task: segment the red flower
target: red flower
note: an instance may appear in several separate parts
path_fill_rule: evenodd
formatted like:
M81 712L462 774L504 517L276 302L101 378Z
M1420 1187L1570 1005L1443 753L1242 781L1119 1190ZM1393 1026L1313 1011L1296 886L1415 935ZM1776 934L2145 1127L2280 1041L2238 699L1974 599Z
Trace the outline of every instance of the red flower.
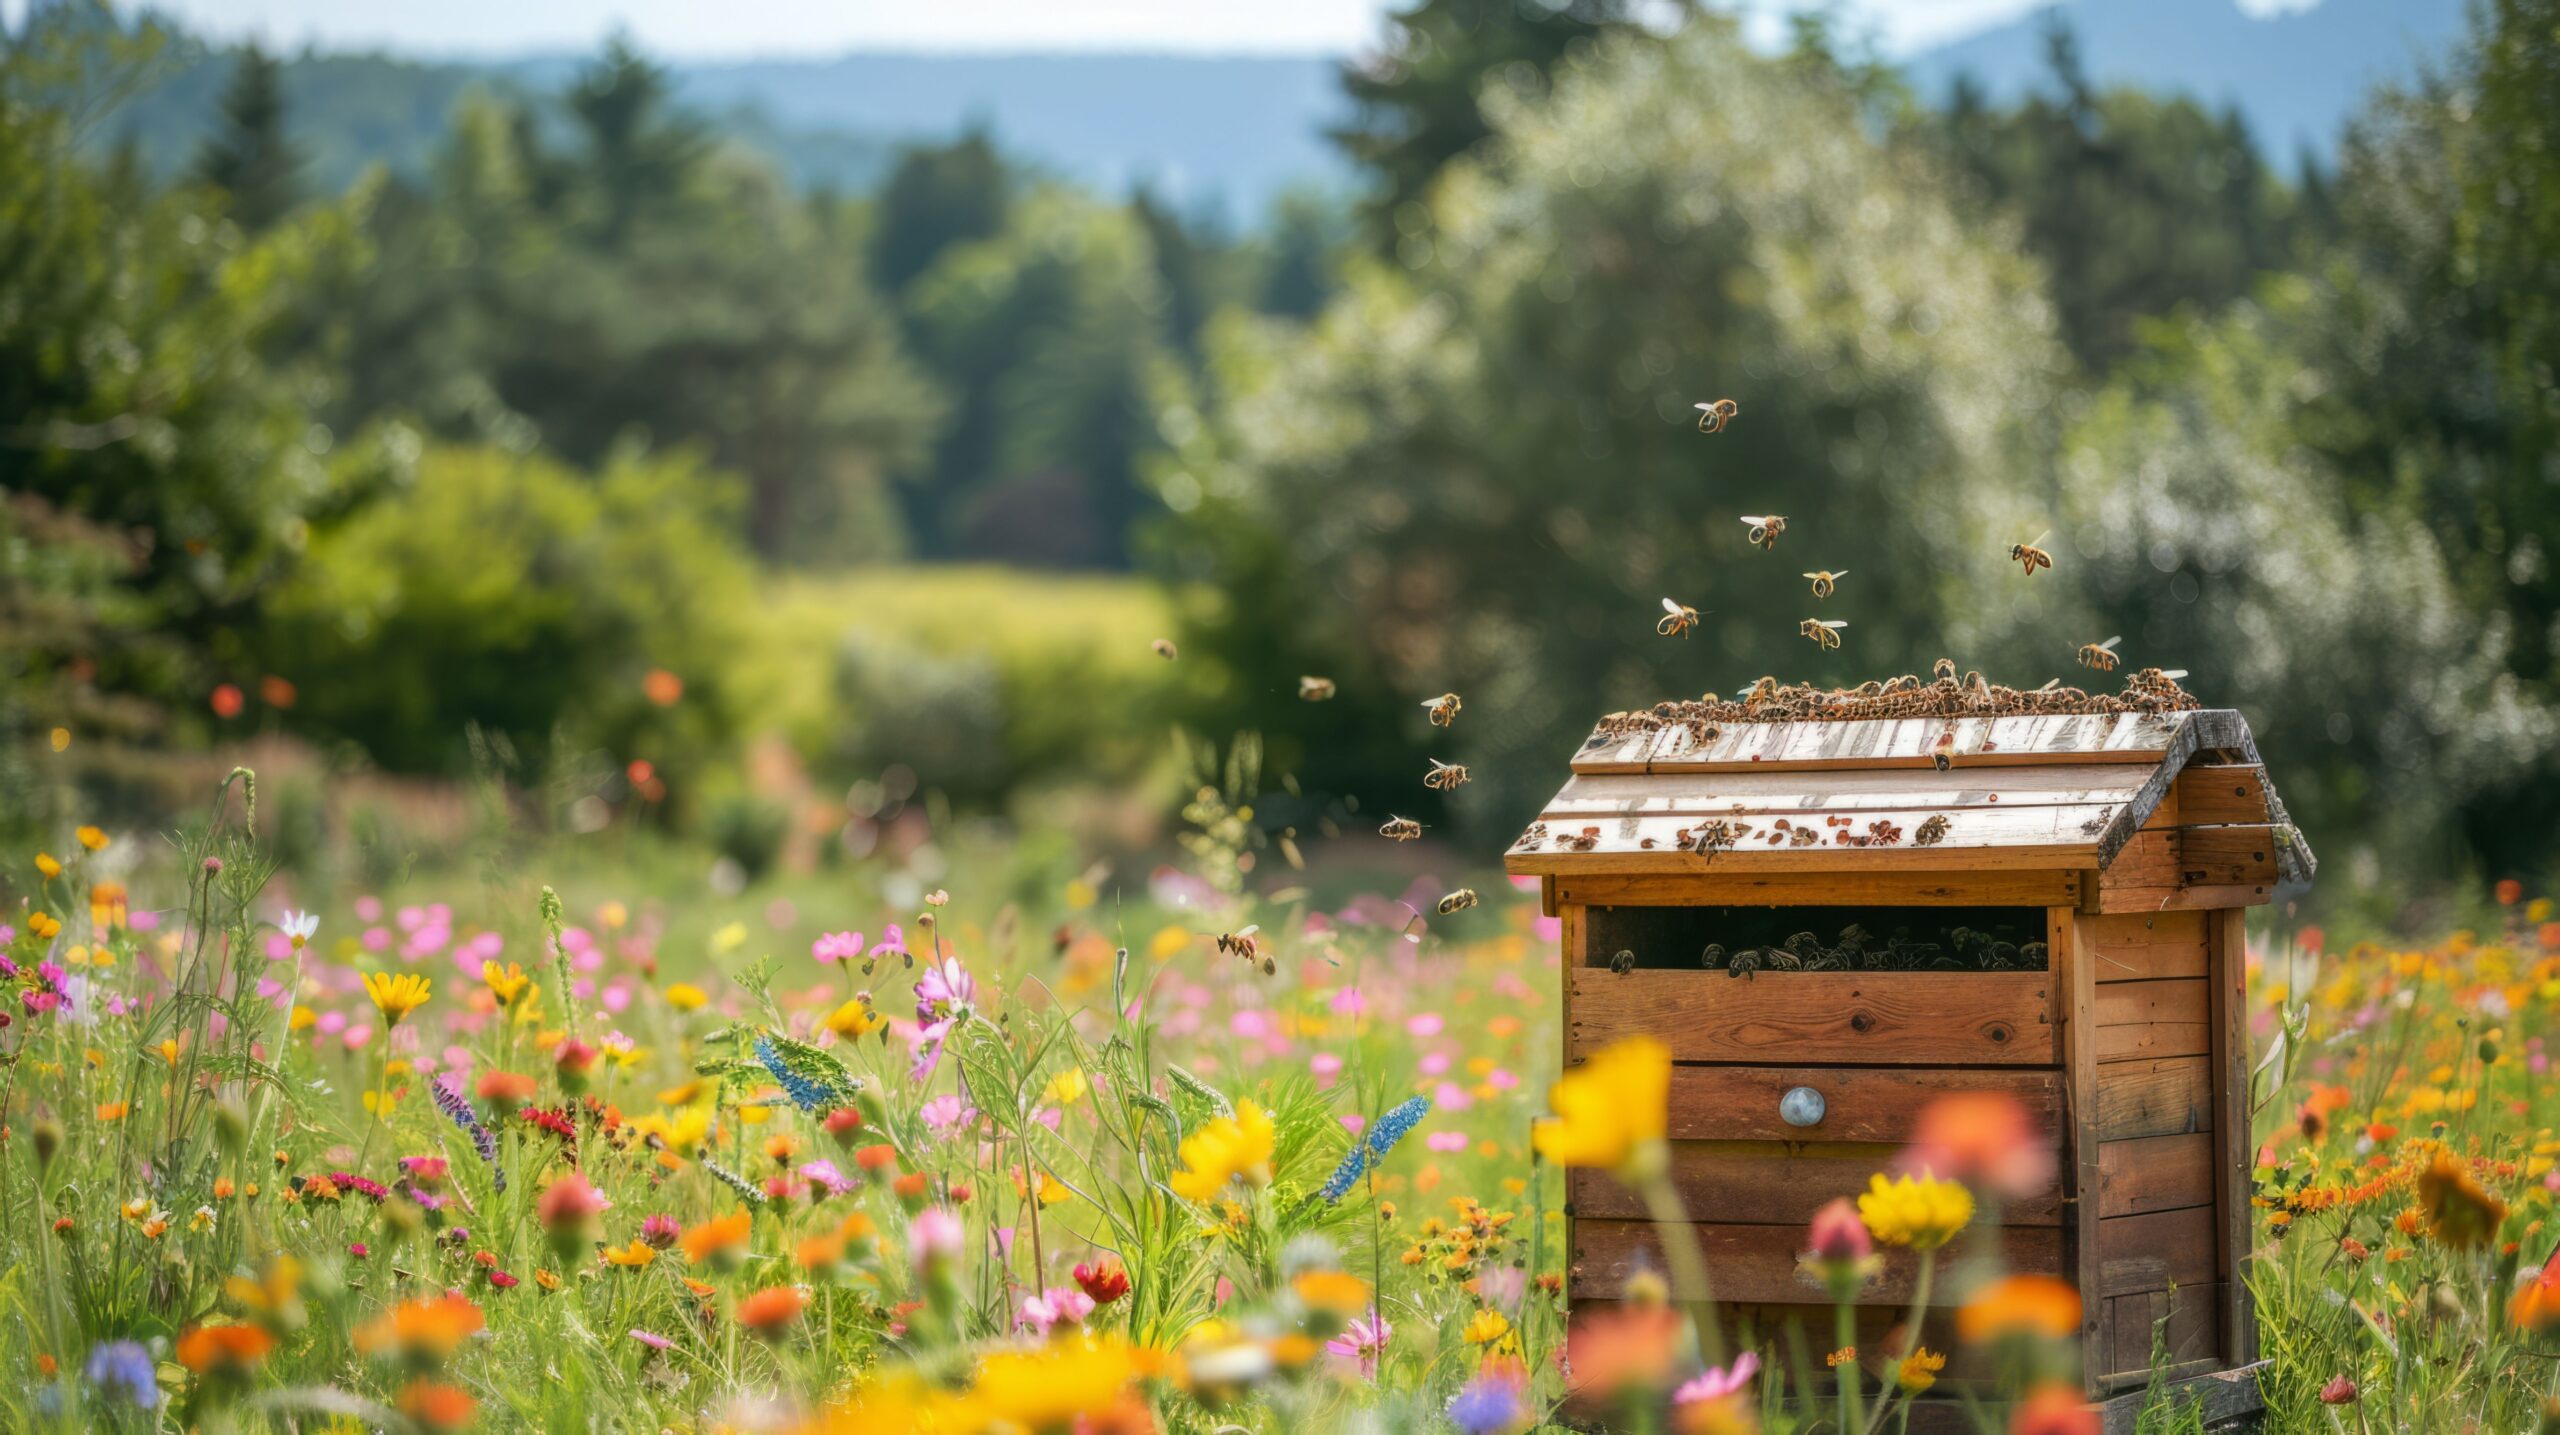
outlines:
M2522 883L2514 878L2499 880L2494 889L2496 899L2501 906L2513 906L2522 899L2524 891Z
M805 1306L806 1298L796 1287L778 1286L759 1291L740 1300L735 1317L742 1327L764 1334L776 1333L796 1321Z
M2357 1384L2342 1372L2323 1386L2318 1395L2322 1403L2333 1406L2351 1404L2357 1401L2360 1393Z
M885 1144L876 1144L861 1148L855 1155L857 1166L866 1171L878 1171L895 1164L898 1154L893 1146Z
M1073 1270L1073 1278L1078 1287L1099 1306L1108 1305L1127 1295L1131 1287L1127 1272L1115 1262L1104 1261L1092 1264L1077 1264Z
M224 683L213 689L210 698L210 707L217 717L226 720L238 717L245 706L243 691L235 684Z
M862 1127L862 1119L858 1111L851 1107L840 1107L828 1113L823 1122L824 1129L841 1144L849 1144Z
M519 1279L502 1270L493 1268L488 1271L487 1279L492 1286L499 1289L511 1289L519 1284Z
M2100 1435L2103 1425L2099 1415L2085 1405L2082 1393L2073 1384L2049 1383L2039 1387L2014 1409L2008 1435Z

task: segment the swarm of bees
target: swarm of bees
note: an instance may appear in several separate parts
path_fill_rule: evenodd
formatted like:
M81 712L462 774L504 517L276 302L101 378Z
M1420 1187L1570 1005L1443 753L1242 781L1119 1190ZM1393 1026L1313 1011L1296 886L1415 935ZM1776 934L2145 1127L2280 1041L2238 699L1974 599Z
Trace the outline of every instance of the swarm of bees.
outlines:
M1807 619L1800 626L1800 634L1816 642L1818 647L1827 650L1838 649L1843 644L1839 631L1847 626L1847 620L1829 620Z
M1451 726L1462 707L1462 701L1457 693L1447 692L1433 699L1424 701L1421 705L1428 710L1427 717L1433 726L1445 728Z
M1393 841L1407 841L1419 839L1424 827L1417 821L1390 814L1389 820L1382 824L1378 831L1381 836Z
M1700 616L1698 610L1678 603L1667 597L1662 600L1664 616L1657 621L1656 630L1661 636L1681 636L1697 626Z
M1766 551L1773 551L1776 540L1786 531L1787 519L1779 515L1762 515L1758 516L1744 516L1739 520L1748 526L1748 541Z
M1439 915L1446 916L1477 906L1479 899L1478 894L1473 889L1461 888L1442 897L1436 905L1435 910Z
M1700 414L1698 426L1701 433L1712 435L1719 432L1731 423L1738 414L1738 405L1731 399L1720 399L1715 401L1698 403L1693 406Z
M1221 954L1239 957L1249 966L1258 966L1266 977L1276 974L1276 959L1261 947L1258 938L1258 924L1248 926L1237 932L1221 934L1216 939L1216 947Z
M1317 702L1329 700L1336 695L1337 687L1333 680L1322 676L1302 675L1299 682L1299 695L1304 701Z
M1817 600L1826 599L1833 595L1837 580L1847 575L1845 570L1819 570L1802 574L1811 581L1812 594Z
M1431 758L1431 767L1424 780L1425 787L1437 791L1449 791L1465 784L1469 779L1468 769L1463 765L1446 763Z
M2113 672L2121 661L2114 650L2121 641L2120 634L2099 643L2084 644L2078 649L2077 660L2082 665L2101 672Z
M2050 537L2050 530L2046 530L2030 543L2012 545L2009 551L2009 559L2021 563L2025 575L2031 577L2041 568L2049 570L2052 566L2052 557L2042 546Z

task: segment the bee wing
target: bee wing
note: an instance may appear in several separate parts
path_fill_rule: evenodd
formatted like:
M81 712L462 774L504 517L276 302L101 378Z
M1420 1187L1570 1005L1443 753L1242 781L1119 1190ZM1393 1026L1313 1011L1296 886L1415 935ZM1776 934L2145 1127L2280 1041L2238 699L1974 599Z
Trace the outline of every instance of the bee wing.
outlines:
M2099 650L2112 652L2122 640L2121 635L2112 636L2103 642L2095 645Z
M1822 572L1806 572L1800 575L1812 579L1819 580L1833 575Z
M1666 597L1661 600L1664 611L1668 614L1675 616L1679 616L1685 613L1685 608L1670 598Z
M1258 923L1241 928L1235 935L1241 937L1251 937L1258 933Z
M2042 549L2051 536L2051 531L2048 527L2026 546Z
M1827 629L1836 630L1844 628L1848 625L1847 620L1815 620L1817 626Z
M1693 405L1694 409L1702 411L1713 411L1717 406L1715 402L1700 402Z
M1768 516L1743 516L1738 520L1750 526L1765 526L1770 520Z
M2045 692L2053 690L2059 686L2061 680L2057 677L2049 680L2036 691Z
M2161 675L2164 679L2175 681L2189 676L2189 670L2177 669L2179 670L2165 670Z

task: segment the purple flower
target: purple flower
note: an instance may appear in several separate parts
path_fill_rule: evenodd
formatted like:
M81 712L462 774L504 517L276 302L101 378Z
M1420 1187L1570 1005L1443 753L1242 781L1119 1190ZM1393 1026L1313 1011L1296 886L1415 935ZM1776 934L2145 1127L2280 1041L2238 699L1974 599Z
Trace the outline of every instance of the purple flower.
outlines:
M93 1347L85 1367L86 1379L104 1394L113 1396L120 1388L132 1404L141 1409L155 1409L160 1397L154 1360L146 1348L130 1339L101 1343Z
M929 962L916 984L917 1019L920 1023L933 1021L941 1008L956 1008L968 1005L974 997L974 980L956 956Z
M1478 1376L1450 1400L1448 1412L1451 1422L1468 1435L1492 1435L1517 1429L1528 1422L1522 1391L1515 1381L1499 1373Z

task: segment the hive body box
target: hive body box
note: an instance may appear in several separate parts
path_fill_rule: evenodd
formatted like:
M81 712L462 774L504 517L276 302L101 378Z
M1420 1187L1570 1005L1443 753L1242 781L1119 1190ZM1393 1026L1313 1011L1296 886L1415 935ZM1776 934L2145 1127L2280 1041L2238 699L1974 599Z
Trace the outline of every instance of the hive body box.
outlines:
M1998 1090L2021 1100L2058 1147L2053 1187L1999 1209L1997 1237L2010 1269L2063 1276L2085 1294L2084 1363L2092 1400L2137 1400L2161 1326L2170 1370L2218 1409L2254 1404L2255 1327L2247 1291L2250 1045L2244 1021L2243 914L2312 870L2236 712L1698 724L1596 731L1573 760L1571 778L1505 858L1508 871L1539 876L1547 910L1563 920L1566 1065L1620 1038L1650 1032L1675 1055L1669 1115L1674 1178L1703 1246L1716 1297L1741 1318L1801 1317L1827 1340L1825 1298L1796 1271L1808 1219L1826 1201L1861 1190L1939 1093ZM1612 1299L1638 1264L1667 1269L1641 1200L1600 1173L1572 1172L1567 1297L1581 1308ZM1742 975L1701 966L1701 943L1761 944L1799 928L1830 939L1851 918L1880 941L1887 929L1976 943L2007 935L2006 970L1972 970L1947 947L1926 964L1840 956ZM1862 1346L1906 1314L1915 1267L1908 1252L1893 1252L1862 1300ZM1782 1116L1782 1099L1799 1087L1823 1098L1816 1122L1802 1097ZM1933 1350L1955 1344L1933 1319L1925 1338Z

